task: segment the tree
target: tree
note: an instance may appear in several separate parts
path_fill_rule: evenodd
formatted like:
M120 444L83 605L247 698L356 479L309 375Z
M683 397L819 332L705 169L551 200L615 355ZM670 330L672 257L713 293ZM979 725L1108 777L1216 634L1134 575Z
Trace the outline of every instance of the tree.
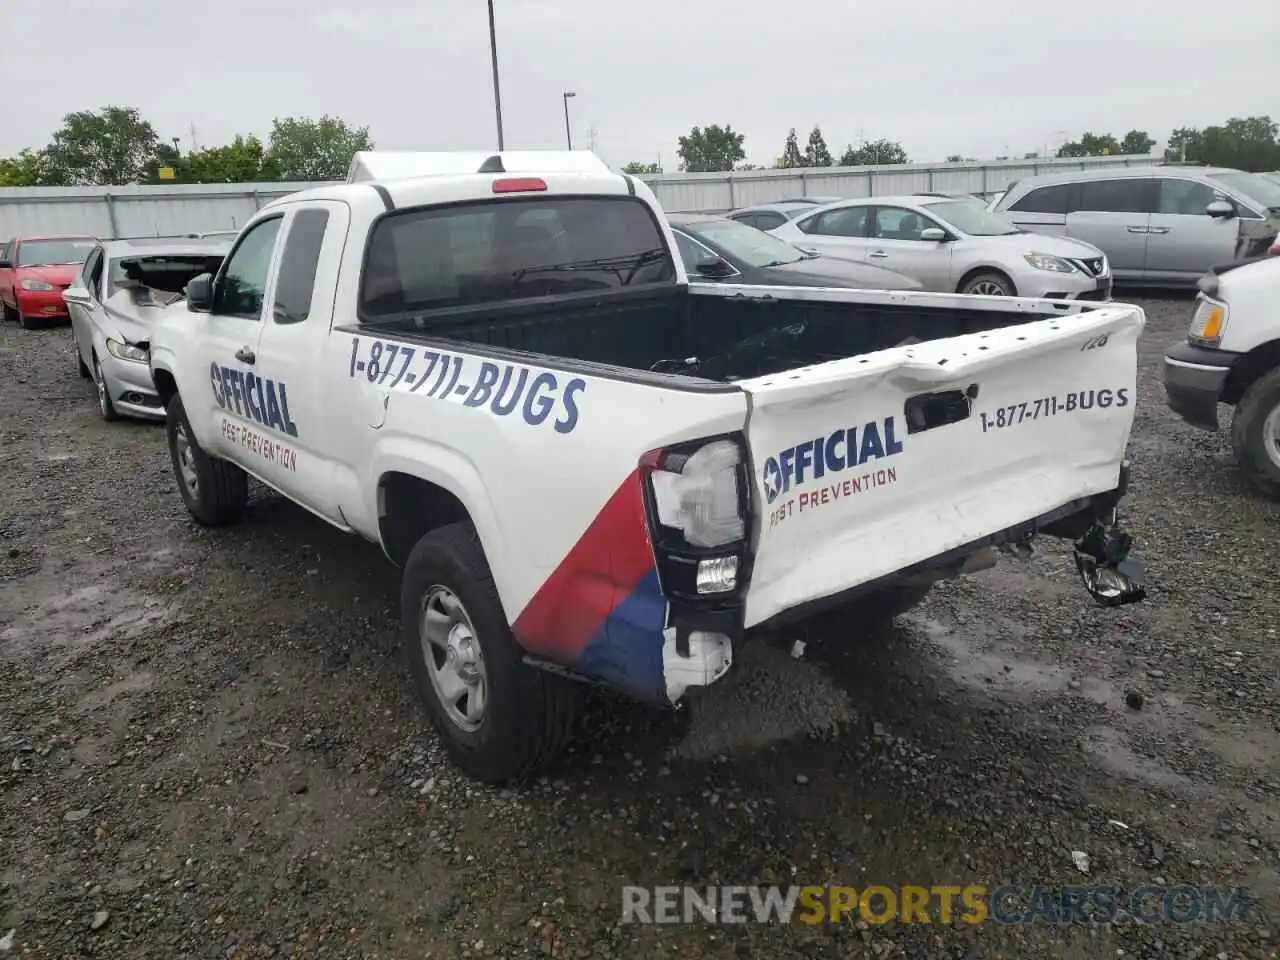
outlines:
M183 158L180 164L182 173L188 182L201 183L224 183L265 181L279 179L274 157L269 156L261 141L254 135L235 137L230 144L194 151ZM342 177L347 173L344 165Z
M1121 153L1120 146L1115 137L1109 134L1103 135L1085 132L1078 141L1069 141L1063 144L1056 154L1059 158L1101 156Z
M804 165L811 167L830 167L833 163L833 158L824 139L819 126L815 125L809 137L805 150Z
M848 145L840 160L840 166L884 165L908 163L908 156L900 143L883 139L879 139L864 144L855 149L852 145Z
M696 126L692 128L688 136L680 136L678 142L678 154L681 160L681 169L687 172L720 172L732 170L735 164L745 159L745 152L743 148L744 134L734 132L729 124L723 127L714 124L702 129Z
M658 163L629 162L621 169L625 173L638 176L660 174L662 171Z
M17 156L9 158L0 158L0 186L17 187L35 186L41 184L41 156L25 148Z
M806 166L806 161L799 148L796 128L791 128L785 140L783 153L776 162L777 167L783 169L790 169Z
M374 144L369 135L368 127L351 127L343 120L325 115L317 121L309 118L277 118L273 123L265 158L271 165L270 169L283 181L344 180L355 152L374 149Z
M1211 126L1200 130L1193 128L1180 128L1172 132L1165 154L1167 160L1173 162L1182 160L1220 166L1226 166L1252 172L1280 169L1280 144L1277 140L1278 125L1268 116L1232 119L1221 125Z
M65 116L61 127L41 154L41 182L56 185L119 185L137 183L149 178L159 138L150 123L141 119L136 108L107 106L96 112L80 111Z
M1126 155L1149 155L1155 144L1155 140L1149 136L1147 132L1142 130L1130 130L1121 140L1119 146L1120 153Z

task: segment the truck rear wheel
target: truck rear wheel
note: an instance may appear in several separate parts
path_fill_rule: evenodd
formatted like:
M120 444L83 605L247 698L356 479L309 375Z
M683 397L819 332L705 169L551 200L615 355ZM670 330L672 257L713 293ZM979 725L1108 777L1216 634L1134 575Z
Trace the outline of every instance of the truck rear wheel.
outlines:
M422 537L412 550L403 570L401 595L404 648L416 686L430 718L455 763L466 773L485 782L499 783L538 775L560 757L572 731L578 692L574 682L527 665L510 629L477 533L468 521L441 526Z
M1239 467L1252 486L1270 499L1280 500L1280 367L1256 380L1246 391L1234 411L1231 427L1231 439Z
M176 479L182 499L195 520L204 526L220 526L236 522L243 514L247 501L247 475L238 467L224 460L212 457L200 448L190 427L180 397L174 396L168 403L166 411L166 430L169 449Z

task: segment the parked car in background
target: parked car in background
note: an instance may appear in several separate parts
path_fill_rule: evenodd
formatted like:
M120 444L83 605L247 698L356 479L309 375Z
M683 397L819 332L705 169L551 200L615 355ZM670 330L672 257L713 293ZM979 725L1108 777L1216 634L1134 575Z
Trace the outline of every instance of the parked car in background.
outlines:
M1191 425L1210 431L1218 430L1218 404L1233 406L1230 437L1240 471L1257 490L1280 502L1280 310L1280 258L1264 258L1258 262L1202 277L1186 341L1170 348L1164 360L1164 382L1169 407Z
M1042 175L1014 183L995 208L1026 230L1087 241L1108 254L1116 280L1158 285L1192 286L1212 267L1265 255L1280 231L1280 185L1262 176L1226 168L1166 166L1118 169L1109 168Z
M167 305L182 298L188 281L201 274L215 272L232 244L230 239L195 239L183 237L109 241L93 246L80 272L64 295L72 322L77 367L81 376L93 379L101 415L108 422L125 415L149 419L163 419L164 413L149 371L149 343L151 323Z
M784 200L753 205L735 210L725 214L728 218L762 230L769 230L829 202L838 202L841 198L807 198Z
M1106 257L1097 248L1079 241L1027 233L1003 216L989 211L978 199L913 195L856 199L828 205L773 229L772 234L803 249L883 266L920 281L926 290L982 295L1108 300L1111 293L1111 277Z
M15 321L26 330L38 320L49 321L65 320L68 315L62 292L72 283L85 257L98 241L90 235L16 237L0 247L0 304L5 321Z
M778 238L735 220L709 215L673 214L668 216L682 260L691 279L780 286L809 286L890 290L920 290L922 284L889 269L805 252Z

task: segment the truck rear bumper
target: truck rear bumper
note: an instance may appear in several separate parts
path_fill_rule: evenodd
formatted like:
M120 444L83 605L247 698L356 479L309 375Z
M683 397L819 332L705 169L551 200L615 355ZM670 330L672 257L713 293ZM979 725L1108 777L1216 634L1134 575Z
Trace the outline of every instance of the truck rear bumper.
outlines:
M904 584L939 581L972 572L964 568L971 558L989 547L1027 546L1036 535L1083 541L1097 526L1112 527L1115 510L1128 488L1130 469L1127 462L1122 465L1118 484L1112 491L1074 501L1042 515L875 580L860 584L845 591L787 609L752 627L752 631L773 631L799 622L830 609L843 606L862 597ZM1143 599L1139 594L1122 602ZM1117 563L1128 558L1127 549L1124 556L1117 559Z

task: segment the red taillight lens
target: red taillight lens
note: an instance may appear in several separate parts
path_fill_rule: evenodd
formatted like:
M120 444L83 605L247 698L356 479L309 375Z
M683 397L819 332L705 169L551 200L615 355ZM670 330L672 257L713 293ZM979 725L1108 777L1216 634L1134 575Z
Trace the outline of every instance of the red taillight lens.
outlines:
M1280 240L1276 241L1278 242L1273 243L1268 252L1268 256L1280 256Z
M493 182L492 191L496 194L522 192L547 191L547 184L542 178L529 178L506 178L498 179Z

